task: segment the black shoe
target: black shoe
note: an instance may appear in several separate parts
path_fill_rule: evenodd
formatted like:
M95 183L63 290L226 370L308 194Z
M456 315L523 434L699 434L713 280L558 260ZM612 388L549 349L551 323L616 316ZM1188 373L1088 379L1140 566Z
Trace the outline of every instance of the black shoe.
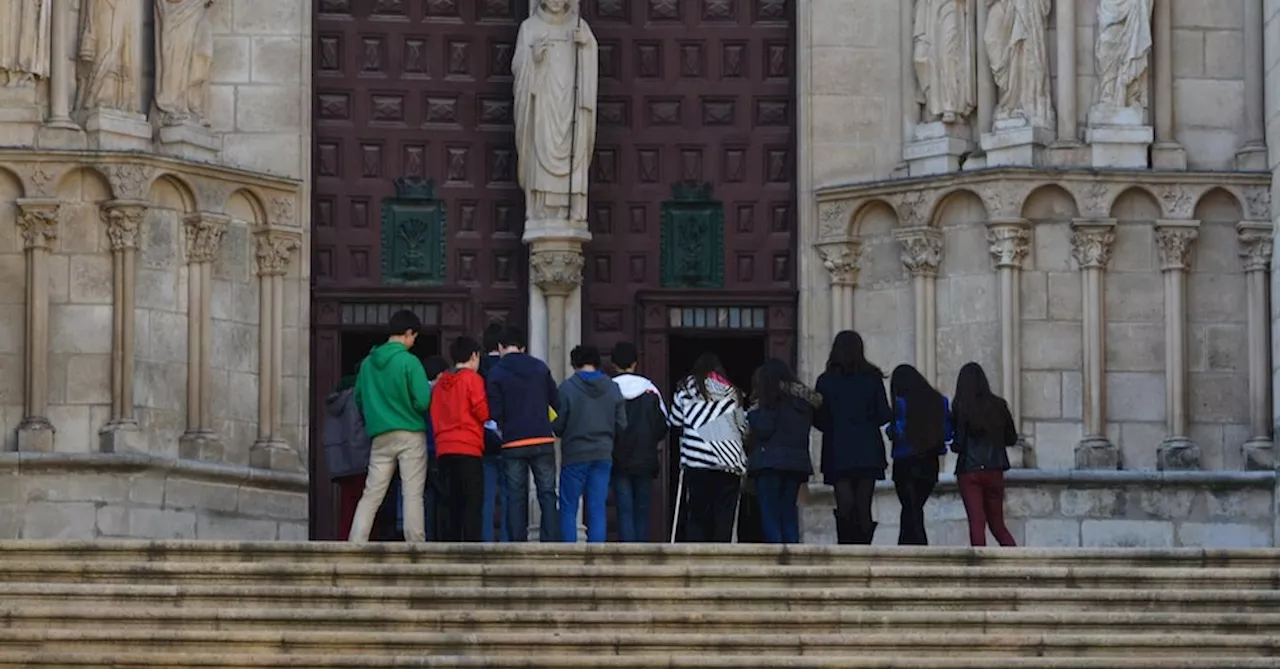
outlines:
M846 545L854 543L855 533L853 530L853 524L848 516L842 516L838 511L833 510L838 545Z

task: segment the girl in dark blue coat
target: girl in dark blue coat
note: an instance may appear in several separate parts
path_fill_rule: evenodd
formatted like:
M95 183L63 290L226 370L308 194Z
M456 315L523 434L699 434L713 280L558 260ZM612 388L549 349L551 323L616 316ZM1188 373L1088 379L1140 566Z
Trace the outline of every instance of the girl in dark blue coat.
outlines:
M884 479L888 464L881 428L893 419L886 395L883 371L866 360L862 337L854 331L841 331L834 339L825 372L818 378L815 389L823 401L815 415L814 426L823 433L821 460L821 470L826 484L833 487L836 505L834 513L838 540L842 544L871 544L876 526L871 512L876 482Z
M946 443L950 441L952 432L949 402L911 365L899 365L893 372L890 385L894 404L894 419L887 432L893 444L893 479L901 507L899 545L928 545L924 521L924 507L938 480L940 463L938 459L946 453Z
M799 544L798 492L813 472L809 451L809 437L815 411L821 404L820 396L798 382L786 362L775 358L767 361L756 371L753 386L753 405L746 415L755 449L750 455L749 470L755 481L765 543Z

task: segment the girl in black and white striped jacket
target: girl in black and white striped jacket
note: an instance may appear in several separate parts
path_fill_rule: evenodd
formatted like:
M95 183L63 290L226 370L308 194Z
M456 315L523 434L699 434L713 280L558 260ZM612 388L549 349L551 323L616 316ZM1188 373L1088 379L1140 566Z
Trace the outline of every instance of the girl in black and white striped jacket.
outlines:
M741 392L729 382L717 355L705 352L695 363L692 374L679 383L673 399L670 420L672 428L681 430L680 451L684 480L686 517L684 538L687 542L731 542L742 478L747 468L747 457L744 449L745 417Z

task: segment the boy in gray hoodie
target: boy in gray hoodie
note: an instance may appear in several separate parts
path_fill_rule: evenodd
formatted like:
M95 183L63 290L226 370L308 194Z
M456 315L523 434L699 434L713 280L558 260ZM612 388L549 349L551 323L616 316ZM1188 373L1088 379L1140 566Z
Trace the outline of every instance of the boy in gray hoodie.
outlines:
M577 513L580 500L585 496L584 517L588 543L603 543L606 538L606 502L611 477L613 444L627 426L625 402L619 389L612 379L600 371L601 355L595 346L578 346L571 351L570 361L575 373L560 385L558 391L558 413L552 427L561 440L562 458L559 503L561 538L565 543L577 542Z

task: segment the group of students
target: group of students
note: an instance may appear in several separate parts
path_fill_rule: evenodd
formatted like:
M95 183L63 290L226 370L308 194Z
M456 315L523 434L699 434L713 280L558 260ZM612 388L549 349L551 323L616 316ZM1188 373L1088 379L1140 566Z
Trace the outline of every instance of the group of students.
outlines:
M747 498L758 520L759 540L769 543L800 542L798 497L814 471L809 452L811 429L822 433L820 469L826 484L834 488L836 533L840 544L871 544L878 524L871 513L875 487L889 469L884 437L891 441L892 479L901 505L898 544L927 545L924 507L938 482L941 456L956 452L956 472L973 545L985 545L987 527L1002 546L1015 545L1003 521L1004 473L1010 468L1005 448L1017 442L1017 432L1005 401L993 393L982 367L970 362L960 370L953 399L946 398L909 364L894 368L886 395L883 371L866 359L862 337L850 330L836 335L825 369L812 388L801 383L785 361L771 358L755 371L749 394L734 386L715 353L703 353L675 390L669 410L654 382L637 373L638 351L632 343L618 343L610 353L614 375L605 374L598 349L579 345L569 354L573 374L557 386L547 365L526 352L524 334L519 328L494 326L485 332L485 346L461 336L449 345L452 367L432 357L425 366L410 352L421 324L411 311L392 316L389 339L363 360L352 387L332 395L324 439L331 471L342 489L344 530L350 541L368 541L379 509L399 469L399 505L405 539L437 541L527 541L528 480L532 476L540 509L540 540L577 542L577 514L581 503L588 543L606 540L606 499L614 497L620 541L648 542L653 484L661 468L660 449L669 432L679 433L680 473L672 540L725 543L744 536L738 523ZM360 471L360 453L368 453L366 471ZM558 473L555 443L561 441Z

